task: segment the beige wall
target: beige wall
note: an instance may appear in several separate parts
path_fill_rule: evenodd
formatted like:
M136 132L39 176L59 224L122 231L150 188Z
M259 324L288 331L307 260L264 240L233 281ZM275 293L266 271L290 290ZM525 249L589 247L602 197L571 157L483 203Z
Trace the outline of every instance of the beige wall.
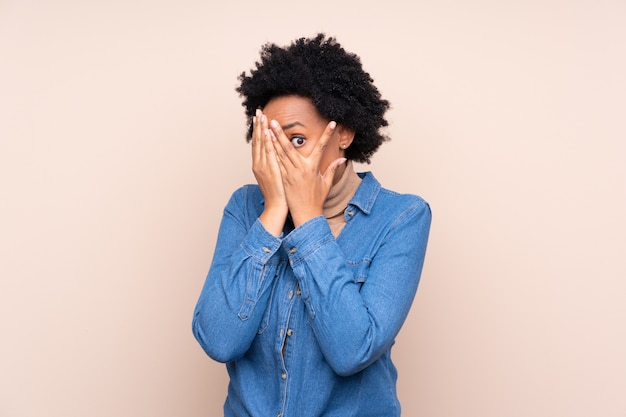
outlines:
M626 4L622 1L371 1L257 2L162 1L3 0L0 7L0 417L219 416L227 382L223 368L206 357L190 335L191 314L210 261L221 211L230 193L242 183L252 181L241 106L234 90L238 73L251 67L263 41L285 42L323 29L359 55L393 107L389 132L393 139L376 155L370 168L388 188L422 194L433 205L434 221L426 265L415 305L393 352L400 371L399 391L406 416L452 417L481 416L617 417L626 415L626 186L625 83Z

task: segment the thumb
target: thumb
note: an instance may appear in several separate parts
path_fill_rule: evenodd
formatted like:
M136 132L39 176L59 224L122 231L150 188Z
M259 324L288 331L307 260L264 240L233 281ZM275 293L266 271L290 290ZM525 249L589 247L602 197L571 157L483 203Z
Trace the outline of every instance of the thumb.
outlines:
M330 164L329 165L326 170L324 174L323 173L324 178L329 178L332 180L337 169L340 165L344 164L347 160L346 158L338 158Z

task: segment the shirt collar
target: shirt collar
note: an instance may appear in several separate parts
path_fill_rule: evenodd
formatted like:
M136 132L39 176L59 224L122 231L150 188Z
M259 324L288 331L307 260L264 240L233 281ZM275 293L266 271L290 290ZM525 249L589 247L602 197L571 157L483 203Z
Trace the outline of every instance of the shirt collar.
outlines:
M361 183L354 196L350 201L349 204L355 206L366 214L370 213L376 199L382 187L371 172L363 172L358 174L362 179Z

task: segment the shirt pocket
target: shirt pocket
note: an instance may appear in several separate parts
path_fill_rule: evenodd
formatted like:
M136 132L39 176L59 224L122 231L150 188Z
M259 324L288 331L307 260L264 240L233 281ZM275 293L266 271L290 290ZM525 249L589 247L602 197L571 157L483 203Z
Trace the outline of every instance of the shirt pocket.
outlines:
M360 260L355 260L357 261L349 260L346 263L346 264L352 273L355 282L361 284L365 283L368 277L370 268L371 260L367 259Z

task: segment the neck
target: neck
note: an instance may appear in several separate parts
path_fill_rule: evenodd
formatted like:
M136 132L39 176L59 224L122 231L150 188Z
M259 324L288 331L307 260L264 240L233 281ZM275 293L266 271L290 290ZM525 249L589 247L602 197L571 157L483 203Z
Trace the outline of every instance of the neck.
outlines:
M335 185L339 182L343 175L346 169L346 168L350 163L350 161L346 161L346 162L342 164L338 167L337 168L334 174L332 185L334 186Z
M360 177L355 172L351 161L347 161L342 167L341 173L339 173L339 168L335 173L334 181L323 207L324 216L328 218L343 212L347 206L348 203L353 196L361 181Z

